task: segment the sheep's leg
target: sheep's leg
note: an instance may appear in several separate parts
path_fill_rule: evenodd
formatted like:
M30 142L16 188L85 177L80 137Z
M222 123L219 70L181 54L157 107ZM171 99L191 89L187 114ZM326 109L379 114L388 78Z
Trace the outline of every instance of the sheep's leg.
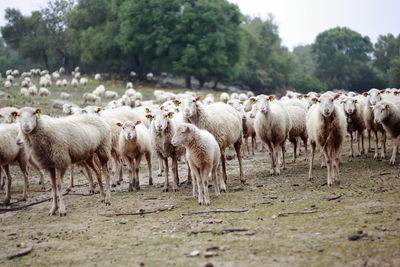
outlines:
M309 174L309 180L312 180L313 178L313 168L314 158L315 154L316 144L315 142L311 142L311 150L310 157Z
M248 137L246 137L245 140L245 142L247 150L247 157L251 156L250 155L250 150L248 141Z
M385 159L386 149L386 131L384 131L382 132L381 143L381 154L380 159L383 160Z
M148 167L149 175L149 185L153 185L152 172L152 168L151 155L149 152L145 154L146 159Z
M197 180L198 196L198 203L201 205L205 203L203 203L204 199L204 193L203 182L202 169L198 170L198 175L199 175Z
M5 182L5 178L6 180L5 176L2 176L3 169L0 165L0 190L4 190Z
M39 183L41 185L41 189L43 190L45 189L44 180L44 173L36 162L31 158L29 161L30 164L36 169L38 173L40 178Z
M308 152L307 139L308 139L307 136L302 136L304 137L301 137L304 147L305 151L305 159L306 161L308 156Z
M93 159L90 159L86 161L86 162L90 168L94 171L99 185L99 188L100 194L102 198L102 202L105 202L106 194L105 194L103 185L101 176L99 171L94 164Z
M57 187L56 172L55 168L50 168L49 171L51 181L53 198L52 199L52 206L48 214L50 216L54 215L56 212L58 208L57 195Z
M74 165L76 164L71 164L70 171L70 185L67 189L67 191L70 191L74 186Z
M398 150L398 146L400 143L400 137L399 135L396 139L394 144L393 147L392 155L390 160L390 164L393 165L395 164L397 151Z
M378 133L377 131L373 131L375 139L375 144L374 159L377 160L378 158Z
M106 186L105 198L104 203L105 201L105 205L111 205L111 190L110 179L110 175L107 163L108 163L108 157L101 157L101 159L99 154L99 156L100 162L104 176L105 176L105 188ZM99 175L100 180L101 182L101 175ZM104 193L104 188L103 191ZM99 183L100 185L100 182Z
M163 163L164 161L160 156L158 160L159 164L159 170L157 176L160 176L158 177L162 176L162 175L164 171L164 167Z
M221 155L221 160L222 172L223 178L225 183L227 183L226 165L225 153L224 149L220 149ZM241 160L240 161L241 163Z
M372 152L371 147L371 130L367 130L368 140L368 152Z
M197 187L197 180L199 180L199 174L198 169L189 162L187 163L189 164L192 174L192 189L193 197L196 198L198 197L198 191L199 189Z
M140 186L139 173L139 167L141 160L141 156L140 156L135 159L135 188L136 190L140 190Z
M188 185L192 184L192 180L191 169L187 159L186 158L187 167L188 171L187 184Z
M3 168L5 172L7 178L6 189L6 196L4 202L6 205L10 204L11 196L11 191L12 177L9 170L9 165L7 164L8 165L3 165Z
M333 154L334 158L333 156L334 162L333 161L334 175L334 181L336 184L340 184L340 178L339 167L340 159L339 161L340 153L340 149L336 149L334 155Z
M86 162L84 162L83 165L85 172L86 170L87 179L89 183L89 194L93 194L95 193L94 188L93 180L91 172Z
M283 153L282 145L278 145L274 147L275 157L275 174L279 176L280 174L280 168L283 162L282 163Z
M216 196L220 196L220 187L217 180L217 173L218 165L216 166L214 166L211 172L212 180L213 184L215 188L215 192Z
M330 186L332 185L332 178L331 174L332 168L332 159L330 159L328 154L325 147L323 150L323 153L326 160L327 170L327 185Z
M327 166L326 159L323 153L322 152L320 158L321 156L321 168L323 168Z
M220 192L224 192L226 193L227 191L226 184L224 180L221 172L221 167L220 169L221 165L219 163L216 170L217 174L217 177L219 182Z
M18 160L20 168L23 174L24 180L23 195L22 200L25 201L26 201L27 197L28 181L27 163L26 159L25 159L21 157Z
M65 173L65 169L57 169L56 172L56 181L58 198L59 212L59 216L66 216L66 209L63 197L63 177Z
M130 158L126 158L127 161L129 165L129 181L128 192L132 192L133 190L135 178L134 179L135 174L135 170L134 159Z
M173 156L172 159L172 163L173 181L173 186L172 190L173 192L177 192L178 190L179 181L178 170L178 160L176 156Z
M207 168L203 168L205 169L201 170L202 179L201 179L203 191L203 205L210 205L210 200L208 188L208 177L210 173L210 169L209 167Z
M252 154L254 157L255 153L255 151L256 147L255 149L256 144L256 140L255 136L253 136L251 137L252 147Z
M364 138L364 136L363 132L360 132L359 134L361 138L361 154L365 154Z
M297 139L294 139L292 143L293 143L293 162L296 162L297 156Z
M241 151L240 149L242 144L241 139L235 143L234 142L234 147L236 151L237 156L239 163L239 175L241 183L245 183L246 180L243 174L242 162Z
M275 175L275 151L272 145L273 144L267 143L270 153L271 161L271 168L270 173L271 175Z
M349 157L354 157L353 142L353 132L351 131L349 132L350 138L350 150Z
M164 187L163 192L168 192L169 186L169 179L168 174L169 176L168 158L164 158L163 162L164 162L165 179L164 183Z

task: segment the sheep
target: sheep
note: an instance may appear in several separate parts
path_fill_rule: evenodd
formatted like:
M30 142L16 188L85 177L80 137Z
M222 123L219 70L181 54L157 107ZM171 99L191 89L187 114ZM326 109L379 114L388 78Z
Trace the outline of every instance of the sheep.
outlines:
M164 189L162 191L167 192L170 190L169 185L169 175L168 158L171 157L172 159L173 184L172 189L173 192L176 192L179 181L178 169L177 164L179 158L184 154L185 150L183 147L175 147L171 145L171 140L176 130L182 122L179 118L174 118L174 112L168 112L158 109L146 114L146 118L151 121L150 130L153 148L157 155L159 159L163 161L165 173Z
M4 108L0 108L0 123L5 123L10 124L14 122L15 121L12 116L12 112L14 112L18 111L18 109L13 107L2 107Z
M24 139L24 143L30 148L35 159L41 168L46 170L50 173L53 195L53 203L48 215L54 215L58 208L60 216L66 216L66 211L63 196L62 180L66 170L69 165L80 162L85 162L96 174L100 189L101 194L106 205L110 205L110 175L107 167L107 163L110 157L111 143L111 130L107 123L96 115L80 115L57 118L51 118L43 119L40 115L42 110L28 107L24 107L14 114L18 119ZM96 155L99 160L102 172L105 176L107 193L104 192L100 173L94 164L93 160Z
M348 97L344 100L340 102L344 105L343 106L345 115L346 115L347 125L347 130L350 135L350 148L349 157L354 157L353 142L353 133L356 132L357 136L357 151L356 155L357 157L364 153L364 131L366 128L365 124L364 115L363 117L365 107L363 102L360 101L354 97ZM359 146L361 142L361 147Z
M77 87L79 83L77 79L75 78L74 77L71 81L71 85L74 87Z
M204 97L203 102L205 105L209 105L215 102L214 96L211 94L207 94L205 98Z
M101 74L97 73L96 75L95 73L94 79L97 81L101 81L102 77L101 78Z
M63 79L62 82L62 86L66 87L68 85L68 81L65 79Z
M104 85L99 85L92 93L97 96L100 97L104 97L105 89Z
M108 99L117 99L118 97L118 93L114 91L106 91L104 94L105 98Z
M61 87L62 85L62 81L61 80L57 80L56 83L56 87Z
M247 155L250 155L248 140L249 136L251 138L252 146L252 153L253 157L255 154L256 142L256 134L254 124L254 118L251 118L250 113L251 112L245 112L243 109L244 114L243 115L243 134L244 142L246 146L247 150Z
M239 94L237 93L232 93L230 97L230 100L239 99Z
M91 93L85 93L83 94L83 98L84 102L83 103L84 105L90 102L92 103L96 103L96 101L100 102L101 100L101 98Z
M137 92L136 91L135 89L131 88L130 88L125 91L125 95L129 96L132 97L130 96L135 96Z
M34 85L28 88L29 95L34 96L36 96L38 92L37 87Z
M41 77L39 81L39 85L42 87L50 86L51 84L49 83L51 83L48 78L49 77L42 76L44 77Z
M248 98L246 94L242 93L239 94L239 99L241 103L244 103Z
M66 73L65 72L65 68L64 67L60 67L59 69L59 73L62 74Z
M58 71L56 71L52 73L52 78L56 80L60 78L60 75Z
M28 179L28 175L27 168L28 158L25 152L24 148L17 145L16 141L19 131L19 125L15 123L13 124L1 124L0 127L0 173L2 168L7 176L6 196L4 201L5 205L10 203L11 195L11 187L12 179L9 168L9 165L17 161L23 174L24 178L23 196L22 199L26 201L27 195Z
M149 130L139 121L134 122L130 121L123 122L125 123L118 122L116 126L122 127L119 138L119 148L120 156L124 157L130 168L130 179L129 184L128 191L133 191L134 186L136 190L140 190L139 177L139 165L141 160L144 154L147 161L149 174L149 184L152 185L152 167L151 160L152 148L150 134Z
M142 93L138 92L136 92L135 95L135 99L141 101L143 100L143 97Z
M74 72L79 72L80 71L80 67L78 66L74 68Z
M14 80L14 76L10 75L7 75L6 80L12 83Z
M375 123L382 125L386 132L387 132L395 139L395 143L393 147L392 155L389 163L393 165L395 164L397 151L398 147L400 144L400 106L388 101L382 101L378 103L373 107L374 119Z
M374 135L375 139L375 144L374 159L378 159L378 144L380 140L381 146L381 151L379 159L383 160L385 158L386 148L386 132L381 124L376 124L374 120L374 115L372 107L382 100L381 92L376 89L372 89L367 92L363 93L363 97L367 97L368 102L364 110L364 118L367 131L368 135L368 151L371 151L371 146L370 142L371 136L371 131ZM379 140L379 133L381 133L381 137Z
M73 106L69 104L65 104L63 105L62 114L65 116L80 114L84 113L83 112L82 108L77 107L73 107Z
M74 76L74 78L78 80L79 79L81 78L81 74L78 70L78 72L75 72L73 76Z
M126 88L129 89L133 89L133 85L132 82L128 82L126 85Z
M47 88L41 87L39 90L38 95L41 97L47 97L51 95L51 93Z
M226 104L229 100L229 94L225 92L221 93L220 97L220 101Z
M213 184L215 189L215 193L218 197L220 194L220 189L226 192L226 187L223 179L217 180L217 174L221 155L220 152L219 146L214 136L209 132L198 128L192 124L185 123L178 127L171 141L172 146L184 146L186 150L186 158L193 173L193 196L198 199L198 203L201 205L210 205L210 200L208 190L208 178L211 173Z
M287 138L292 127L292 122L287 111L280 102L276 100L274 96L270 96L257 99L255 104L258 111L256 114L254 124L256 135L269 147L271 158L271 166L270 175L280 175L281 160L282 158L282 167L285 168L284 145Z
M60 94L60 98L63 100L68 100L70 98L70 94L69 94L65 92L61 92Z
M180 100L175 100L176 105L181 105L181 111L186 122L189 122L195 125L201 129L205 129L214 135L220 147L221 157L221 162L224 181L226 182L227 180L225 161L225 148L233 144L236 152L239 163L239 174L240 180L243 184L245 181L242 168L242 162L241 149L243 132L242 119L239 113L232 107L223 103L216 103L205 106L199 101L201 98L200 96L194 97L189 95Z
M339 98L340 94L333 94L328 92L321 95L317 101L317 103L311 107L307 113L306 123L307 127L307 131L311 146L310 162L309 169L309 179L313 179L313 164L316 146L317 144L321 147L327 166L327 185L329 186L340 183L339 170L339 162L340 150L345 137L347 126L346 120L343 109L335 103L335 100Z
M7 79L4 83L4 87L8 89L12 87L12 82L8 80Z
M122 97L123 105L128 106L134 108L136 104L136 100L135 96L133 96L123 95Z
M293 162L295 162L297 158L297 145L298 139L301 139L303 142L305 150L306 155L307 153L307 142L308 138L306 126L306 110L303 108L293 105L287 105L286 108L292 122L292 127L289 132L288 139L293 145L294 149L293 152L294 159L293 157Z
M146 76L146 77L148 81L152 81L154 77L153 73L148 73Z
M12 70L10 69L8 70L7 70L5 74L7 75L5 76L11 75L12 74Z
M21 88L20 91L20 96L29 96L29 93L28 89L24 88Z
M26 87L26 88L30 86L31 82L25 79L21 82L21 87Z
M83 77L82 79L81 77L79 83L84 86L86 86L88 83L88 79Z

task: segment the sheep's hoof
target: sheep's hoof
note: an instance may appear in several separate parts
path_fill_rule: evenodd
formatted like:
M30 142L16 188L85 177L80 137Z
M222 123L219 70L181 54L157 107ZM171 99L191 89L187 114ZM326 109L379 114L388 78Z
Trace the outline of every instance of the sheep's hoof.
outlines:
M89 192L89 194L95 194L95 193L94 189L90 189Z
M133 192L134 190L133 191L133 186L131 185L129 185L128 190L128 192Z
M170 189L166 188L161 191L163 192L168 192L169 190Z
M39 185L43 184L42 183L42 181L39 181Z
M374 155L373 159L376 160L378 160L378 154L374 154Z
M178 192L178 189L172 189L172 192Z
M347 155L350 157L348 158L354 158L354 155L352 154Z
M46 187L43 185L41 188L41 190L46 190Z
M66 212L65 209L63 209L61 210L60 208L59 213L60 218L61 217L66 216Z
M242 184L246 184L246 180L245 179L241 179L240 181Z
M52 216L55 215L56 212L58 208L59 207L53 206L48 213L48 216Z
M226 189L221 189L220 192L222 193L226 193L227 192Z
M152 184L153 186L153 181L151 179L149 182L150 187Z
M110 186L115 188L117 185L115 183L111 183L113 184Z
M117 185L121 185L121 182L123 181L117 181Z
M21 198L21 201L26 201L27 199L26 195L25 197Z
M72 190L71 186L67 188L66 187L66 192L70 192Z
M391 165L395 165L395 159L391 159L389 163Z
M5 199L4 202L5 205L9 205L10 203L10 199Z
M161 172L156 175L159 177L163 176L162 175L162 172Z

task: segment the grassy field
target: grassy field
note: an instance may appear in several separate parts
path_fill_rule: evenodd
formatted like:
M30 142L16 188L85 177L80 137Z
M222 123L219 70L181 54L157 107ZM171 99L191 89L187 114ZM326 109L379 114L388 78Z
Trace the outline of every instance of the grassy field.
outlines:
M16 209L50 197L50 192L40 190L37 174L33 171L30 181L29 199L25 202L19 201L21 194L22 178L17 167L12 168L14 176L12 205L0 207L0 266L50 265L121 266L204 266L208 263L218 266L344 266L400 266L400 180L398 176L399 169L389 165L387 161L373 161L371 153L355 159L347 158L348 147L347 143L342 153L341 176L341 186L326 187L326 169L321 169L316 162L316 179L307 182L308 164L303 153L295 164L291 162L291 147L289 151L287 169L278 177L268 176L270 157L264 152L257 152L255 156L244 159L244 170L247 180L246 184L239 183L237 159L228 161L228 192L216 198L211 187L211 207L199 206L191 195L191 187L183 184L177 193L161 193L162 177L155 177L156 186L147 186L147 172L144 163L141 170L142 189L138 192L127 192L127 173L124 177L125 182L112 193L112 205L107 207L101 203L99 194L89 196L87 184L82 175L78 176L78 185L65 197L67 208L67 217L47 216L51 203L47 201L16 211L5 211L11 208ZM5 258L33 244L33 251L28 255L10 260ZM211 213L187 215L186 213L216 209L244 211L237 213ZM122 213L155 211L160 209L165 211L143 215L132 215L108 217L103 215ZM347 237L362 230L363 238L351 242ZM181 163L179 169L182 180L186 180L186 166ZM34 98L34 103L47 104L51 108L50 100ZM110 86L106 86L122 92L123 85ZM17 105L23 105L26 100L16 99ZM64 179L65 189L69 180L68 172ZM46 189L50 188L49 180L46 176ZM4 199L4 193L0 191L0 199ZM298 214L283 215L292 212L302 212ZM143 93L151 89L143 88Z

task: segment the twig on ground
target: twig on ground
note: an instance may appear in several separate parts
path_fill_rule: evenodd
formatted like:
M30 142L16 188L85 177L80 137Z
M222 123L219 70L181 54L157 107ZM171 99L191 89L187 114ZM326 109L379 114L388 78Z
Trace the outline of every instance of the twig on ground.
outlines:
M342 197L344 195L341 195L337 196L331 196L326 198L327 201L330 201L338 199Z
M158 210L148 211L143 211L127 213L122 213L104 214L100 214L98 215L108 217L125 216L140 215L151 214L158 213L166 211L170 211L176 208L176 206L170 206L172 207L157 209Z
M11 260L12 259L29 254L33 249L33 245L30 245L29 247L14 254L7 256L7 259Z
M192 235L203 233L211 233L215 235L221 235L234 232L245 232L249 231L249 229L239 228L233 228L229 229L223 229L219 231L213 230L194 230L189 232L188 234L189 236Z
M218 213L241 213L246 212L249 210L247 209L244 209L240 210L216 210L200 211L196 211L184 213L181 215L184 216L194 215L201 214Z
M316 210L311 210L307 211L300 211L290 212L286 212L280 213L276 215L273 215L272 218L274 219L278 217L281 217L291 215L296 215L309 214L319 212Z

